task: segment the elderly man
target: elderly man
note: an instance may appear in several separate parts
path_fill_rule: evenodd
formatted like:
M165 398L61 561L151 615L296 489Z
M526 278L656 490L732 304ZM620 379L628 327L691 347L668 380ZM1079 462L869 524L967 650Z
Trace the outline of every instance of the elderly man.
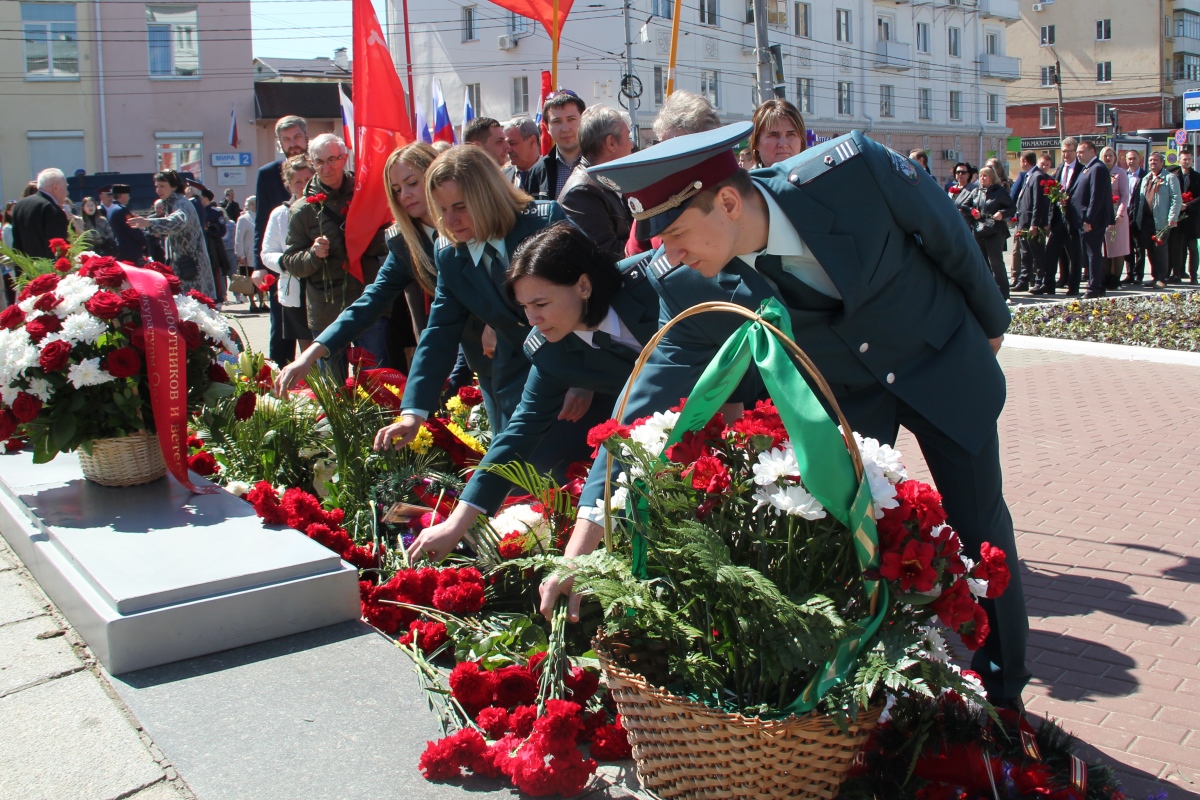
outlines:
M499 166L503 166L507 161L509 154L509 146L502 127L498 121L489 117L478 117L466 125L463 135L464 143L480 147L487 152Z
M12 208L13 248L31 257L50 258L55 257L49 246L50 240L56 238L67 239L68 217L63 207L68 198L67 182L63 172L55 167L40 171L36 179L37 192L18 201Z
M537 124L528 117L518 116L504 124L504 134L509 146L510 165L505 168L505 174L514 184L526 192L530 192L530 177L534 167L541 157L540 142L540 131Z
M578 136L578 130L586 104L571 90L559 90L548 97L543 106L543 116L555 146L534 166L530 180L530 194L537 199L556 200L577 163L582 156Z
M305 298L308 324L315 337L335 320L342 311L359 297L365 285L372 283L387 252L383 235L386 226L382 227L362 257L363 282L347 271L348 261L344 232L346 213L353 195L355 175L345 169L349 150L341 138L326 132L309 143L309 155L317 171L300 198L292 205L285 250L280 259L280 267L306 283ZM378 364L387 364L387 319L381 317L357 342L371 352ZM256 219L263 215L259 209Z
M582 114L579 135L582 157L563 189L559 201L567 217L573 222L602 250L615 259L623 258L633 218L620 193L589 173L588 169L631 154L634 150L629 125L623 114L605 106L592 106Z
M1182 200L1177 177L1164 168L1164 158L1161 152L1152 152L1149 157L1149 171L1141 180L1138 205L1134 210L1139 222L1139 237L1150 263L1154 286L1161 289L1166 287L1170 274L1168 243L1175 234L1181 212Z
M268 219L275 208L289 201L290 193L284 185L281 170L283 163L287 158L306 153L308 148L307 121L302 117L292 115L280 118L275 125L276 138L282 157L262 167L258 172L255 195L258 209L255 217L253 258L254 280L259 284L269 273L261 259L262 245ZM281 367L291 362L295 354L296 340L283 338L283 312L276 295L276 290L273 286L268 292L270 312L270 330L269 357Z

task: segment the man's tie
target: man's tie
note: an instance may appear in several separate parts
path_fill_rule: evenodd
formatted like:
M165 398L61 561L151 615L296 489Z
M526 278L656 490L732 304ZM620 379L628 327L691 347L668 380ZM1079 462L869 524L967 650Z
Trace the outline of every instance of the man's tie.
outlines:
M480 261L480 266L484 269L491 279L505 305L514 310L520 312L519 308L510 297L506 289L506 275L508 264L495 247L490 242L485 245ZM519 315L523 318L523 314Z
M795 275L785 270L782 259L778 256L765 254L757 258L755 266L757 270L775 284L786 304L794 308L821 310L837 308L841 305L841 301L817 291Z
M592 343L596 349L608 352L623 360L631 363L636 360L638 353L624 345L613 341L611 335L605 332L597 330L592 333Z

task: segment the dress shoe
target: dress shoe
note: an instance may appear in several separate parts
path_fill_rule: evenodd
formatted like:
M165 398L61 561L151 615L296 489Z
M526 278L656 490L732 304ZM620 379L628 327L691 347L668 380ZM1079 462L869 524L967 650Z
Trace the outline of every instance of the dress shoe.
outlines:
M1110 275L1106 277L1105 285L1105 289L1117 289L1119 286L1119 279L1117 275Z
M1095 299L1104 297L1107 290L1101 289L1094 291L1090 290L1083 294L1083 299Z
M1154 282L1153 287L1161 289L1165 289L1167 286L1166 282L1160 280Z
M1120 284L1124 284L1126 285L1135 283L1140 282L1131 277L1127 277L1120 279Z
M1043 286L1039 286L1031 288L1029 293L1032 295L1055 295L1055 289L1049 289Z
M1028 283L1024 282L1018 282L1011 287L1011 291L1020 292L1026 292L1030 290Z
M1193 285L1198 285L1198 278L1194 275L1190 280L1190 284Z
M1080 293L1078 289L1068 289L1064 294L1064 296L1069 297L1078 297Z
M1067 280L1063 279L1056 282L1056 288L1067 288L1068 284Z

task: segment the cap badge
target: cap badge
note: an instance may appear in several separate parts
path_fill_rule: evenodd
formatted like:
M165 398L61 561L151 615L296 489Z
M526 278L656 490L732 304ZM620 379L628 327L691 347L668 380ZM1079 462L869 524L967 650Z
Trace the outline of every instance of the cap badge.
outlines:
M627 204L630 210L634 214L641 214L644 209L642 204L638 198L634 196L630 196L627 201Z

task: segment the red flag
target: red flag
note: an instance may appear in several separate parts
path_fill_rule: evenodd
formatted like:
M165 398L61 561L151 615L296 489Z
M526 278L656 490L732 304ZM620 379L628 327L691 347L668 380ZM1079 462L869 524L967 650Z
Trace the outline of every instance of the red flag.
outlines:
M412 141L414 137L406 107L404 91L370 0L353 0L353 86L355 141L352 145L356 158L354 197L346 218L345 237L348 258L347 271L362 281L361 257L380 228L393 222L386 197L387 186L383 166L389 154L397 147Z
M573 0L492 0L496 5L526 17L539 21L552 39L558 39L573 4ZM555 11L557 5L557 31L554 27Z
M538 102L537 111L537 118L541 131L541 139L540 146L542 155L546 155L553 146L553 140L548 129L548 121L543 119L542 110L547 99L554 91L551 72L544 69L541 73L541 91Z

